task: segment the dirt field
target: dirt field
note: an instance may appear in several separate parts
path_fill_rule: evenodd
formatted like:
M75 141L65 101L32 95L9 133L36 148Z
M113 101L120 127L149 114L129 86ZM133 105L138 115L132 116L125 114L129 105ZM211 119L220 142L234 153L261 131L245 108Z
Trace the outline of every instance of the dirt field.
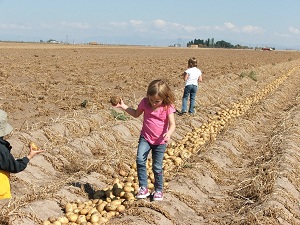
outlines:
M46 223L49 218L55 225L58 217L68 216L65 211L67 203L73 203L79 208L89 204L90 209L119 198L112 190L114 184L132 183L131 188L135 188L136 176L134 165L137 143L143 117L135 119L112 107L109 102L110 96L120 94L128 105L135 107L144 96L149 82L158 78L166 79L177 97L176 108L180 109L184 83L180 76L186 68L188 58L196 57L203 76L196 99L196 114L192 116L176 116L177 127L165 157L165 180L164 201L160 202L127 199L120 204L127 208L121 214L115 210L98 210L107 224L145 225L150 224L184 224L188 225L215 224L300 224L300 127L300 51L270 51L172 48L91 46L0 43L0 78L2 86L0 90L0 107L8 112L10 122L15 129L9 140L13 147L12 153L17 157L26 156L28 143L31 139L47 151L31 160L25 171L11 175L13 199L1 202L0 224L26 225ZM91 214L86 213L85 220L89 221Z

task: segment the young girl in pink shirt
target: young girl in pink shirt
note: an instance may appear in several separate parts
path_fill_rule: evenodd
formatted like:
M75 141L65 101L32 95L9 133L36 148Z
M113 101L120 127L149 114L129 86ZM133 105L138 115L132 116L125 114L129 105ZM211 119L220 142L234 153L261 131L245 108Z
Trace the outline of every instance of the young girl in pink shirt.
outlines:
M120 103L115 106L121 108L133 117L138 117L144 112L143 126L140 134L136 160L139 183L139 190L136 196L139 199L148 197L150 194L148 190L147 171L146 167L147 157L152 149L152 169L154 174L155 180L154 186L155 190L153 194L153 200L163 200L163 159L167 144L171 137L175 129L175 120L174 113L176 110L174 105L175 99L174 95L168 85L162 80L154 80L149 85L147 91L147 96L143 98L136 109L131 108L124 104L123 100L121 99Z

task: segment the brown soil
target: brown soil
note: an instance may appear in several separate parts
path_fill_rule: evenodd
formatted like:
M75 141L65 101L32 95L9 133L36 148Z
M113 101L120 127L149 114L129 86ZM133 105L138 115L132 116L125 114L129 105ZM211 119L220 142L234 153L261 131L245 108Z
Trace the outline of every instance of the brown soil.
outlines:
M113 108L110 103L110 97L114 95L121 96L128 105L136 107L143 96L150 81L159 78L167 80L176 96L176 108L180 109L184 84L180 76L185 69L189 58L195 56L198 60L198 66L203 72L203 79L197 95L196 115L192 116L176 116L177 127L172 140L175 145L184 145L185 149L194 148L194 153L184 158L184 162L175 168L165 171L165 178L168 184L164 191L164 202L135 201L126 209L125 213L110 219L107 224L296 224L300 224L300 182L299 177L300 169L300 105L300 51L272 51L170 48L93 46L0 43L0 78L2 85L0 92L0 107L8 112L10 122L14 128L14 133L9 139L13 147L12 153L19 158L27 154L29 140L33 141L47 151L32 159L25 171L11 175L12 200L1 202L0 223L18 225L40 224L49 218L65 215L63 209L66 203L80 200L85 202L92 198L95 191L110 187L115 177L121 178L120 169L126 170L134 163L138 137L143 117L135 119ZM202 127L214 124L210 128L210 139L202 145L190 144L188 137ZM220 113L234 111L230 119L221 126L216 122Z

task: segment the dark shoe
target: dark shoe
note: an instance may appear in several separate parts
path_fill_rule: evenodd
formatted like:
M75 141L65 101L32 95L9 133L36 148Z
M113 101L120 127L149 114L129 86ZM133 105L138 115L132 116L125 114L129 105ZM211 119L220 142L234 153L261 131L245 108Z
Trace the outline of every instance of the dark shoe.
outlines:
M180 115L181 112L180 112L177 108L175 113L178 115Z
M181 112L177 115L181 116L186 115L187 112Z

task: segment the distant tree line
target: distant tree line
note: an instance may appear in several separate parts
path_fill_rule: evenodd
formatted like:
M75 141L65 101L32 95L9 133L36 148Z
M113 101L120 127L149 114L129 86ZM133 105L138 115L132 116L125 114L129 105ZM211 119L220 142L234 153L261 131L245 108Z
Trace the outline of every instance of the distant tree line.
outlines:
M192 40L187 43L187 47L191 47L191 45L198 45L198 47L205 47L222 48L228 48L243 49L247 49L251 47L246 46L238 45L240 44L234 45L233 45L230 43L223 40L214 42L214 38L209 38L206 40L200 39L196 39Z

